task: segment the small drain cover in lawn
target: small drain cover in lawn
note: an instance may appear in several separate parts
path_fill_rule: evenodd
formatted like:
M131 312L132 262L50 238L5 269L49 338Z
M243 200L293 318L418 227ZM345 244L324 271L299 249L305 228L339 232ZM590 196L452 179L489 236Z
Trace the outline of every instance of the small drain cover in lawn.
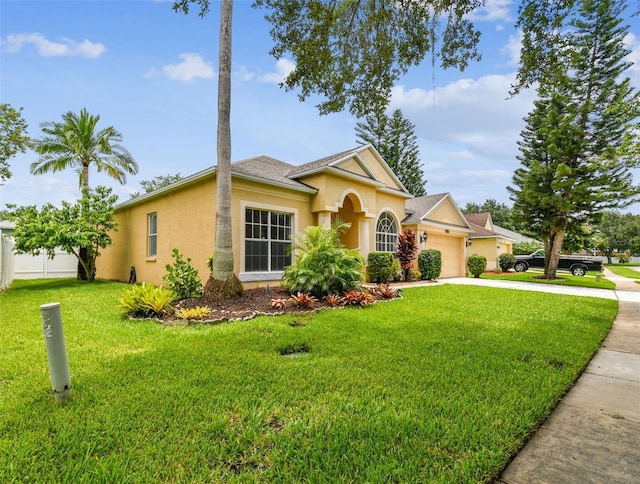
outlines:
M279 349L279 354L286 357L293 358L304 356L308 356L310 351L310 347L305 343L300 343L296 344L292 344L285 347Z

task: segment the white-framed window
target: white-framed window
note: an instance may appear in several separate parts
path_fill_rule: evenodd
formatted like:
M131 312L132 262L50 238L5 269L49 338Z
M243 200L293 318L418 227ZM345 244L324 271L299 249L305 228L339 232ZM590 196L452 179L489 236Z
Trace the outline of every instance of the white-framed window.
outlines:
M244 250L245 260L244 272L264 272L281 271L287 266L291 264L291 249L293 229L293 214L290 213L246 207L245 212Z
M398 238L398 226L392 214L388 212L383 212L378 219L376 226L376 251L381 252L395 252Z
M147 258L155 258L157 255L157 213L150 213L147 217L148 221L147 226L148 237L147 250Z

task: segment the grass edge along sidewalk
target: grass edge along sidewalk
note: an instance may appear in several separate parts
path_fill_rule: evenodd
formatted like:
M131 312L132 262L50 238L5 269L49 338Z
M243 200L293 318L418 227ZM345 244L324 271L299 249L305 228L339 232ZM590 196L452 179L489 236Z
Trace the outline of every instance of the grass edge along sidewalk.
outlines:
M327 310L314 315L266 317L215 326L166 327L152 321L124 321L116 302L127 285L100 281L92 286L71 280L49 281L18 281L0 296L0 481L225 481L378 481L481 482L496 477L582 372L612 324L617 310L617 301L477 287L444 285L405 289L402 299L368 307ZM65 406L52 403L38 305L54 300L61 304L75 398ZM305 346L309 355L295 358L282 356L282 349Z

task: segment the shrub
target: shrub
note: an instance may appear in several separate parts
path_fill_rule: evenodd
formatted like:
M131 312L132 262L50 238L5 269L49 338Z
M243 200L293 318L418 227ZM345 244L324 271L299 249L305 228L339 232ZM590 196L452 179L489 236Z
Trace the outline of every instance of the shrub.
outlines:
M399 297L401 293L401 290L393 287L388 284L380 285L376 286L376 291L378 295L384 299L391 299Z
M294 305L302 308L309 309L313 308L317 300L314 296L307 293L302 293L298 292L296 295L292 295L290 298Z
M511 269L515 266L516 259L514 255L509 253L504 253L499 255L499 264L501 271L505 272Z
M626 253L625 252L621 252L617 254L617 257L618 263L623 264L627 264L631 262L630 256Z
M122 295L120 302L120 306L124 309L126 314L135 317L162 317L173 312L172 302L176 299L175 293L169 289L162 287L157 287L143 282L141 285L135 285Z
M441 251L434 249L420 251L418 258L418 264L422 279L427 280L435 280L440 276L442 267L442 260Z
M411 280L411 271L416 255L418 248L416 238L416 234L410 229L405 229L398 237L396 256L399 261L403 273L403 277L405 281Z
M393 268L395 259L393 254L389 252L369 252L367 259L367 263L369 279L370 282L381 283L385 283L393 278Z
M536 242L521 242L512 246L512 250L514 255L527 255L531 254L537 250L544 247L542 243Z
M479 278L482 273L486 270L487 262L486 257L478 255L470 255L467 260L467 266L472 275L476 278Z
M191 308L182 308L176 311L176 317L180 319L186 320L195 319L202 319L209 315L210 311L210 308L206 306L199 306Z
M402 269L400 265L400 263L398 259L394 257L392 267L392 275L393 281L400 281L402 276Z
M337 220L330 229L323 226L308 226L304 234L297 236L297 241L294 247L298 252L295 263L285 269L282 279L282 285L291 293L309 293L318 298L334 293L340 293L352 289L359 289L363 278L364 260L357 250L351 250L343 247L340 241L340 234L349 228L350 224Z
M343 295L341 304L344 306L369 306L375 302L375 295L371 292L367 290L349 290Z
M175 247L172 252L172 257L174 261L173 265L168 264L165 266L167 273L163 278L168 288L174 292L178 299L185 299L193 297L200 297L203 292L202 284L197 270L191 264L191 259L189 258L185 261L183 257Z

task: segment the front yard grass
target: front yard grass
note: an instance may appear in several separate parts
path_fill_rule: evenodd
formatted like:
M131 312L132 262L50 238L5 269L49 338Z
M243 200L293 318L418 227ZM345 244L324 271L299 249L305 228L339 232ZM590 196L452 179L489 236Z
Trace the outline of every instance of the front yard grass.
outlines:
M116 303L127 285L99 281L92 285L69 280L45 281L16 281L0 298L0 482L483 482L495 478L579 376L611 326L617 310L617 301L469 286L443 285L404 289L403 298L361 309L326 310L314 315L266 317L212 326L167 327L152 321L126 321ZM53 403L38 305L60 301L73 385L73 399L65 405ZM293 347L307 349L308 355L281 356Z
M549 281L544 279L539 279L543 274L543 270L539 269L529 269L528 271L522 272L499 273L487 272L483 273L480 277L485 279L502 280L506 280L522 282L529 282L543 284L548 284L583 287L614 290L615 288L615 283L609 280L603 275L599 282L595 276L602 274L594 271L590 271L584 276L573 276L570 272L558 271L557 274L558 279Z
M605 267L614 273L614 274L632 279L640 279L640 271L630 268L639 266L636 264L626 264L624 265L610 264Z

